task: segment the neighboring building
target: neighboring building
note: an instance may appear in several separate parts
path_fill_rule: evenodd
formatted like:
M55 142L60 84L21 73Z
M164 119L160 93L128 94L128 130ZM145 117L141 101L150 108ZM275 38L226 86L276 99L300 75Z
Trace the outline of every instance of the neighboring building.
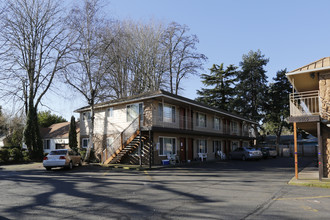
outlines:
M69 148L69 134L70 122L64 122L60 123L54 124L49 127L40 129L41 136L43 141L43 145L44 153L48 153L52 150L59 149L65 149ZM79 147L79 133L80 129L79 127L79 123L76 123L77 129L77 133L78 145Z
M100 156L105 163L157 164L161 164L163 160L172 159L182 162L197 160L201 158L208 160L214 159L217 151L221 151L226 154L238 147L243 146L249 146L255 142L255 136L252 126L257 123L225 111L213 108L190 99L163 91L156 91L122 99L115 100L95 105L94 146L96 154ZM87 148L89 141L89 131L91 124L91 108L88 106L76 110L80 115L81 147Z
M320 179L323 177L330 177L330 122L329 124L330 116L330 57L326 57L287 73L287 76L293 86L295 92L290 95L290 116L289 121L295 124L299 128L306 131L314 136L318 137L319 175Z
M317 156L317 150L318 142L317 138L311 135L310 135L305 139L301 137L303 136L298 134L297 138L298 148L298 155L305 156ZM294 136L292 135L283 135L280 137L279 150L279 154L282 155L284 150L289 149L289 152L292 157L294 154ZM264 147L264 146L276 148L276 141L277 137L275 136L269 135L264 137L263 137L261 141L260 142L260 147Z

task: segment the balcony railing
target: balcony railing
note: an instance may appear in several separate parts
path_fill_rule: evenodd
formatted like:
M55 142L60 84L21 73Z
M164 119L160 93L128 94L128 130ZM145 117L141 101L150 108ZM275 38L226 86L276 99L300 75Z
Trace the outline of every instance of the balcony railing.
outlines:
M222 134L233 135L242 136L255 137L254 133L253 133L252 129L248 130L248 129L237 128L236 132L231 131L231 128L222 124L217 128L214 128L212 122L208 121L206 123L207 126L197 126L196 123L196 119L194 118L183 116L176 115L176 117L175 118L168 116L170 117L162 117L154 115L152 117L152 125L158 127L167 128L178 129L196 131L204 132L208 132Z
M310 91L308 92L294 93L290 94L290 116L306 116L319 115L320 113L320 104L319 91Z

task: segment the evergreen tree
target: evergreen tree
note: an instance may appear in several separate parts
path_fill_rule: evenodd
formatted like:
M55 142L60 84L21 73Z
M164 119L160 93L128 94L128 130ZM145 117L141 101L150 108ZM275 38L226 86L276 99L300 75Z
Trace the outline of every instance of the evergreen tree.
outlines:
M200 96L195 100L223 110L231 111L233 106L232 104L235 91L233 87L234 83L238 80L236 78L237 72L237 67L233 65L229 65L225 71L222 62L220 65L214 64L210 70L210 74L202 74L201 78L203 79L202 82L206 87L213 87L211 88L203 88L196 93Z
M236 86L235 90L236 94L235 103L235 110L240 113L244 116L254 121L259 122L263 119L264 115L265 108L266 102L267 80L266 71L264 68L270 60L264 57L266 55L262 55L260 50L255 52L251 50L247 55L243 55L242 60L240 63L241 69L242 69L237 75L239 81ZM254 130L256 135L258 136L258 129L255 125Z
M71 119L69 131L69 145L72 150L76 152L78 152L77 134L76 130L76 126L75 117L73 116L72 115Z
M292 89L291 84L285 75L288 70L284 69L277 72L276 78L273 78L274 82L270 84L267 94L267 98L266 113L265 121L267 124L266 128L268 133L276 135L277 139L276 140L276 146L278 150L279 145L280 137L284 128L288 128L291 126L286 122L286 118L290 116L289 99L289 95Z
M30 104L28 113L27 118L26 126L24 130L24 134L25 142L28 148L29 154L30 159L36 161L42 161L43 155L43 146L39 128L38 121L37 112L36 107L35 109L32 103L32 105Z
M6 130L6 124L5 119L2 112L2 108L0 105L0 135L4 134Z
M53 124L64 122L68 121L67 120L60 116L54 115L56 114L51 114L51 111L40 111L42 112L38 112L38 122L40 127L48 127L52 125Z

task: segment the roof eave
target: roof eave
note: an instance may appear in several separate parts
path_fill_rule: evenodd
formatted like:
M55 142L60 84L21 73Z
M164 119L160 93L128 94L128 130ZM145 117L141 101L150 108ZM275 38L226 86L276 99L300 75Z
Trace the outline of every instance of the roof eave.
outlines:
M201 105L191 102L183 100L179 98L176 98L166 94L162 93L159 93L157 94L145 97L143 97L135 99L129 99L131 100L117 102L109 103L95 107L95 109L105 108L108 107L115 106L115 105L128 103L146 100L149 99L160 97L165 97L171 99L188 104L212 111L224 115L241 120L254 124L258 124L258 123L245 118L234 115L209 107ZM79 113L89 110L90 110L90 107L86 107L79 109L74 111L74 112Z
M323 67L314 69L305 70L301 71L290 72L285 75L287 76L292 76L306 73L317 72L321 71L330 70L330 66L325 66L327 67Z

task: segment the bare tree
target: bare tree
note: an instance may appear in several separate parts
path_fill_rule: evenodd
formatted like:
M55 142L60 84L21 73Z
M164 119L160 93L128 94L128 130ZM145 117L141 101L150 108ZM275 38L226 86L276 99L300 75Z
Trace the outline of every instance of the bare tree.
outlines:
M43 97L49 89L57 72L64 67L59 63L68 50L68 36L62 24L63 12L59 1L47 0L7 0L1 16L1 31L0 36L1 48L1 69L2 73L0 83L4 86L2 92L2 97L13 98L24 102L26 115L29 112L37 112L37 108ZM39 130L37 126L26 126L29 131L30 138L37 138ZM26 140L29 150L32 151L42 151L36 142ZM33 122L35 119L27 120Z
M107 62L106 52L109 48L111 44L111 41L105 41L101 31L104 29L105 20L101 19L98 13L99 11L98 0L85 0L83 5L75 7L72 9L69 21L69 26L72 33L77 36L77 39L70 56L70 57L65 61L71 65L65 69L64 74L66 82L84 96L91 110L91 124L89 127L89 142L86 154L85 160L89 159L92 146L94 142L94 105L98 102L100 97L104 97L103 93L108 91L102 87L104 84L105 75L107 72L107 68L111 66Z
M167 50L168 61L169 69L168 75L169 79L170 92L177 95L180 88L180 83L182 79L189 76L189 75L196 74L199 69L202 69L203 63L208 58L203 54L196 52L196 45L199 41L196 35L188 35L189 29L186 25L181 25L177 23L173 22L167 27L164 37L163 41L164 45Z
M114 97L119 98L137 94L148 91L158 90L165 87L164 76L167 70L166 55L166 51L161 41L165 30L162 24L150 22L148 24L138 23L129 20L118 22L111 27L108 27L105 36L115 40L108 52L112 67L109 72L107 84L111 86L114 92Z

